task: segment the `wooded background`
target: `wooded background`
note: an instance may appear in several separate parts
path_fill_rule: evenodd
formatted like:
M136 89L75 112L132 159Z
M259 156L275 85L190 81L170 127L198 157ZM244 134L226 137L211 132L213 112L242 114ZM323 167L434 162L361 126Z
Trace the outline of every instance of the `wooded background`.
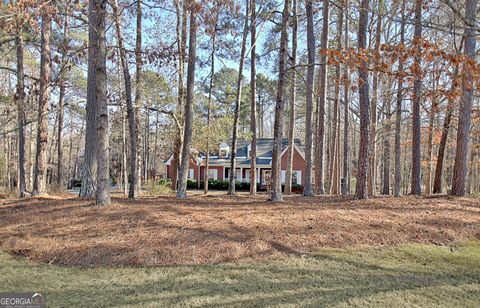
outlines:
M342 0L330 1L296 0L196 1L192 0L118 1L54 1L19 0L2 2L0 9L0 134L0 183L7 191L16 191L22 197L63 191L76 180L82 182L81 197L96 197L97 204L110 204L111 182L133 198L138 198L141 190L164 176L163 160L172 154L180 164L173 185L178 198L186 198L189 153L216 154L221 140L232 139L232 154L239 138L251 140L253 150L257 138L274 138L271 201L282 201L279 158L282 138L289 139L289 165L284 193L291 193L292 140L297 137L305 143L307 167L304 194L354 194L358 199L378 194L389 195L448 193L458 196L479 193L480 110L477 93L480 69L476 61L477 1L421 0ZM235 194L235 176L231 172L229 194ZM235 167L235 155L231 155L231 170Z

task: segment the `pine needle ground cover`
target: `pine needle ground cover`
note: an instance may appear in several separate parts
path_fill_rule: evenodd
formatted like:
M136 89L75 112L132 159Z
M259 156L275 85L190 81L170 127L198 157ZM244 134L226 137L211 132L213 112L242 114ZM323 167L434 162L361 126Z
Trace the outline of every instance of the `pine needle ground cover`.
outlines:
M0 253L0 269L2 273L0 289L4 291L33 290L46 295L49 307L99 307L103 306L130 307L194 306L198 307L217 306L239 307L258 306L334 306L338 307L355 306L398 307L405 306L430 307L476 307L480 302L480 242L462 242L456 245L440 246L429 244L411 244L387 248L357 249L324 249L311 256L294 256L254 263L227 263L212 265L190 265L147 267L69 267L32 262L22 257L14 257L5 253Z
M197 195L180 202L170 196L148 197L133 201L116 196L113 206L95 207L92 202L65 195L23 200L8 198L0 200L0 272L0 291L32 290L45 294L51 307L123 306L152 307L177 305L188 306L266 306L271 305L304 306L477 306L480 300L480 200L471 198L375 198L359 201L350 198L328 197L303 198L299 196L287 197L286 202L279 204L268 203L266 195L228 197L222 194Z
M374 198L363 200L335 197L318 197L306 198L299 196L287 197L284 203L274 204L267 202L267 194L251 197L245 194L234 197L228 197L223 194L193 195L182 202L170 196L146 197L133 201L121 197L114 198L111 206L101 207L95 206L92 201L79 199L68 195L25 200L5 199L0 201L0 249L13 254L27 257L31 260L63 265L88 266L143 266L209 264L232 262L252 262L281 257L311 255L324 248L353 248L391 246L412 243L426 243L438 245L446 245L462 241L480 239L480 200L473 198L418 198L412 197L392 198Z

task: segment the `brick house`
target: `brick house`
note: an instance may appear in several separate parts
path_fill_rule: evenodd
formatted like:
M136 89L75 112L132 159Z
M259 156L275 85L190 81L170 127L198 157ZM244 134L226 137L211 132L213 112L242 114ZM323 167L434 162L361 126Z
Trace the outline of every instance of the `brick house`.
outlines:
M263 185L267 185L270 178L272 160L273 138L259 138L257 141L257 159L256 163L257 171L257 183ZM218 155L211 155L209 159L209 179L216 180L228 180L230 171L230 156L231 142L225 142L219 145L219 151ZM249 140L238 140L237 148L236 175L237 181L242 182L250 182L250 156L251 144ZM305 172L306 164L304 151L304 147L298 139L295 139L294 146L292 182L299 185L303 185L305 181ZM192 180L204 180L205 161L206 157L202 154L192 154L190 160L188 178ZM284 183L286 177L288 141L285 138L282 142L281 163L281 175L282 183ZM172 178L174 169L176 164L173 160L173 154L164 162L167 170L167 178Z

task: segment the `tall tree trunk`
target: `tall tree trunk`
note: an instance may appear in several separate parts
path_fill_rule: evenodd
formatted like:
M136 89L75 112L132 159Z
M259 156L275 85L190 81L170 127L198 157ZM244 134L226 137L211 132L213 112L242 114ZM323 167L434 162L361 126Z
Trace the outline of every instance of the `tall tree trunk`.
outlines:
M312 146L313 144L312 122L313 110L313 99L315 66L315 36L314 31L313 8L313 0L305 0L306 13L307 19L307 41L308 63L306 83L306 108L305 131L305 153L306 167L305 174L304 193L303 191L304 196L312 196L313 194L312 178L313 164L312 158L313 150Z
M59 116L58 118L59 112L59 106L57 106L57 108L53 127L51 137L47 140L51 140L49 144L49 148L47 152L47 184L50 184L52 179L53 175L52 176L53 170L49 167L54 161L55 146L57 145L58 124Z
M348 139L349 135L349 85L350 87L349 78L350 78L348 65L345 65L344 68L344 106L344 117L343 140L343 160L342 183L342 194L346 195L350 193L350 173L349 150L349 143ZM345 32L345 49L349 49L349 21L348 17L349 5L348 0L345 0Z
M418 54L421 53L422 27L421 21L423 0L415 0L414 37L414 42L417 53L414 58L414 62L413 64L417 71L417 75L414 82L412 104L412 170L411 195L421 195L421 134L420 111L420 104L422 89L421 62L421 56Z
M112 6L117 36L117 41L119 48L120 58L123 71L123 77L125 85L125 93L127 112L130 141L130 169L128 179L130 185L128 195L129 198L137 198L139 193L138 181L139 175L138 170L138 166L137 135L137 119L135 109L132 100L131 77L129 70L123 36L121 29L121 23L118 9L117 0L112 0Z
M122 168L123 188L123 192L125 196L128 196L128 176L127 157L127 150L126 129L126 124L124 111L123 107L121 107L122 129Z
M331 162L329 174L329 193L335 195L339 194L338 187L338 167L339 149L338 144L339 119L339 109L340 89L341 69L339 63L335 65L335 89L333 111L332 129L331 136ZM342 46L343 18L343 12L342 8L338 8L337 30L336 39L337 47L337 51L341 52Z
M75 158L73 170L73 174L72 178L75 179L77 178L78 170L78 166L79 154L80 146L77 145L76 148ZM84 133L84 127L85 123L83 120L82 123L80 131L80 135L83 135ZM81 138L77 138L79 139ZM81 140L77 140L79 141Z
M264 106L264 102L262 98L259 93L259 99L258 97L259 103L258 110L258 114L259 138L264 138L264 124L265 126L264 117L264 111L265 113Z
M467 194L472 194L473 192L472 190L472 186L474 182L474 169L473 167L475 162L476 156L476 154L475 147L470 147L470 160L469 164L470 166L468 171L467 188Z
M66 172L68 180L69 180L67 186L68 189L71 189L70 180L70 179L74 178L72 176L72 172L73 150L73 140L74 124L73 115L72 117L70 112L70 126L69 133L70 131L69 144L69 154L67 166L68 166L67 172Z
M466 7L465 15L467 23L464 34L465 40L465 46L464 53L467 59L463 64L463 73L462 89L463 93L459 110L459 117L457 133L457 142L453 175L451 196L465 196L465 179L467 172L467 157L469 149L469 133L471 125L473 95L475 87L474 74L473 70L475 65L476 45L476 35L475 30L477 6L477 0L466 0Z
M140 116L141 104L143 92L141 83L142 77L142 65L143 67L142 55L142 1L137 1L136 16L136 35L135 58L136 65L135 86L135 91L136 89L134 108L136 120L135 125L137 141L137 152L138 162L141 161L141 154L142 150L140 146L141 142L140 125ZM136 186L138 193L140 192L142 183L141 171L141 167L140 163L138 163L138 174ZM148 156L144 158L148 161ZM145 163L143 167L146 167ZM147 180L145 177L145 181Z
M207 116L207 131L206 150L206 154L204 176L204 194L208 193L209 170L210 148L210 134L212 133L210 129L211 115L211 110L212 96L214 84L215 66L216 37L217 31L219 12L219 8L217 8L217 13L216 11L214 30L212 34L212 51L210 56L211 58L210 83L209 81L208 105Z
M47 163L48 122L49 82L50 84L51 66L50 41L51 29L51 17L47 12L42 16L41 39L40 80L38 110L37 146L36 151L34 177L32 196L37 196L42 195L47 193L46 189Z
M148 183L148 175L149 161L149 157L150 127L150 117L149 110L147 107L145 110L146 115L145 124L144 140L143 155L143 161L144 181Z
M19 190L19 194L20 198L24 198L26 194L26 187L25 166L26 162L25 151L26 123L25 93L24 61L24 43L21 30L15 37L17 64L17 81L15 99L17 107L18 113L17 123L18 127L18 153L19 183L18 182Z
M442 192L442 186L443 168L445 155L445 151L453 112L455 101L453 98L449 98L447 105L443 124L441 137L438 149L437 160L434 179L433 192L435 194ZM457 84L456 79L458 75L459 66L458 63L455 67L454 71L452 84L450 90L453 92L457 88Z
M402 174L401 157L401 132L402 112L403 90L403 75L402 75L404 64L403 58L399 57L398 69L399 75L398 73L397 88L396 108L395 131L395 163L394 186L394 196L399 197L401 193ZM402 18L400 32L400 44L404 44L406 16L405 12L406 0L402 0L402 5L401 14Z
M153 176L153 180L156 181L157 177L157 170L158 148L158 130L159 116L159 112L156 113L155 124L154 147L152 163Z
M6 159L5 168L5 186L10 190L12 190L11 171L10 166L11 159L10 161L11 143L11 138L9 133L8 132L6 138L5 155Z
M182 7L180 7L181 0L175 0L175 3L177 19L176 31L177 37L177 46L179 55L178 58L178 93L176 110L181 116L183 112L182 110L185 99L184 74L184 70L186 55L187 25L187 16L188 12L187 7L187 1L183 1ZM180 165L182 147L183 143L182 130L181 128L176 136L173 157L172 171L173 169L172 184L172 188L176 190L178 187L178 176ZM182 116L178 117L182 119Z
M427 149L427 167L425 179L425 191L426 195L430 195L432 191L432 161L433 141L433 137L435 121L435 117L437 113L437 109L438 103L435 93L432 98L432 103L429 118L428 134ZM432 78L434 81L434 91L436 92L438 89L439 78L435 80L435 75L433 75ZM435 70L435 65L434 68Z
M369 161L368 184L367 182L368 195L372 196L375 195L376 185L376 143L377 121L378 90L379 80L379 72L373 72L373 77L372 88L373 96L371 100L371 115L370 138ZM376 26L375 39L375 53L379 55L380 53L380 44L382 24L382 19L383 17L382 12L383 0L378 0L378 18Z
M30 128L28 132L28 145L27 150L28 153L26 159L27 166L26 167L27 174L26 177L26 184L27 190L32 190L33 188L33 160L32 158L34 150L34 138L33 125L29 125ZM32 99L33 95L30 95L26 100L27 100L27 102Z
M383 176L382 185L383 183L382 192L383 195L390 195L390 174L391 146L390 142L391 136L391 115L392 117L391 108L391 99L388 95L385 99L385 124L384 126L385 130L383 144ZM392 87L392 78L389 78L388 87L386 88L391 89Z
M283 201L281 182L281 157L283 138L282 134L284 123L284 117L283 113L285 104L284 100L285 96L286 69L288 42L288 29L290 13L289 10L291 5L289 0L285 0L282 21L279 55L279 65L278 78L274 125L274 141L272 153L272 185L270 201L275 202Z
M63 137L64 115L65 82L65 68L62 68L60 79L59 100L58 113L57 154L57 185L59 189L64 190L64 178ZM65 65L67 60L68 36L68 16L65 16L64 25L63 41L62 58L62 64ZM68 11L65 12L68 14Z
M369 151L369 127L370 123L369 104L369 91L368 76L367 63L363 60L358 70L359 82L359 95L360 117L360 137L358 161L358 166L355 199L367 199L367 191L366 187L367 181ZM369 0L362 0L360 9L360 13L358 35L358 51L361 53L366 49L366 33L368 21Z
M246 8L242 41L237 82L236 96L235 105L235 109L233 123L232 141L231 145L230 162L229 184L228 193L230 195L235 195L236 171L236 157L238 133L238 124L240 113L242 93L243 81L243 71L246 49L246 43L248 34L249 0L246 0L245 4Z
M187 75L187 83L185 109L184 113L185 117L183 145L181 157L181 163L178 174L178 179L179 181L176 193L176 198L185 199L187 195L186 193L187 185L188 170L190 158L190 149L192 137L193 113L193 105L195 76L196 56L196 47L197 25L196 15L197 5L196 1L192 1L190 8L190 30Z
M111 200L110 196L109 151L108 117L107 96L107 83L106 60L107 53L106 42L106 29L105 25L106 15L106 1L100 0L91 0L89 3L89 50L88 83L87 88L89 105L94 107L95 116L96 140L96 145L97 177L96 182L97 186L96 193L96 204L101 206L110 204Z
M443 167L445 156L445 152L449 129L450 129L450 124L453 113L453 108L454 100L449 98L449 102L447 105L447 109L445 115L442 131L441 137L438 150L436 167L435 172L433 192L435 194L442 192L442 183Z
M329 18L329 0L323 0L323 22L321 38L319 76L318 80L319 84L318 87L317 110L318 115L316 121L317 128L315 156L315 188L317 194L324 194L324 156L325 122L325 107L327 84L327 57L326 53L328 48Z
M251 46L251 51L250 84L250 89L251 93L250 100L250 133L252 138L251 142L250 169L250 194L255 195L257 191L257 174L256 170L257 144L257 127L256 123L257 119L256 110L256 52L256 18L257 20L255 0L251 0Z
M94 93L87 93L86 116L85 141L84 159L82 169L82 181L79 196L82 197L90 198L94 196L96 187L95 182L97 169L96 162L96 112L94 103L92 98L89 97L88 94L92 95ZM89 59L88 64L89 67L94 65L94 61ZM94 80L89 78L88 81L88 85ZM77 154L75 166L77 166L78 156ZM74 167L74 171L76 171L78 167ZM79 147L78 146L77 151L78 153Z
M298 32L297 9L297 0L293 0L292 9L292 47L291 64L290 97L290 116L288 132L287 166L285 184L285 194L290 195L292 191L292 184L293 162L294 147L295 123L296 113L295 109L296 99L296 78L297 80L296 71L297 49Z

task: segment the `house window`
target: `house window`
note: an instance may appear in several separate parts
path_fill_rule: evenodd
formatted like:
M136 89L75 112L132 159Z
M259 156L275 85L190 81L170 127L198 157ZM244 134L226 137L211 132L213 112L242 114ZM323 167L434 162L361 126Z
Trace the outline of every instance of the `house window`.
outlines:
M302 185L301 184L301 171L293 171L292 176L292 184Z
M222 143L221 145L220 143L219 150L219 156L222 157L228 157L229 155L229 150L230 148L228 144L224 143Z
M245 170L245 177L244 181L246 182L250 182L250 169L246 169L248 170Z
M245 177L244 181L249 182L250 182L251 178L251 169L246 169L245 172ZM257 169L256 174L256 178L257 178L256 182L259 183L260 183L260 171L261 170Z
M301 184L301 171L293 171L292 174L292 184L302 185ZM284 184L286 183L286 170L282 170L281 173L281 183Z
M209 169L208 172L208 178L213 180L217 180L218 178L218 170L216 169Z
M194 179L194 169L189 169L188 175L188 179Z

